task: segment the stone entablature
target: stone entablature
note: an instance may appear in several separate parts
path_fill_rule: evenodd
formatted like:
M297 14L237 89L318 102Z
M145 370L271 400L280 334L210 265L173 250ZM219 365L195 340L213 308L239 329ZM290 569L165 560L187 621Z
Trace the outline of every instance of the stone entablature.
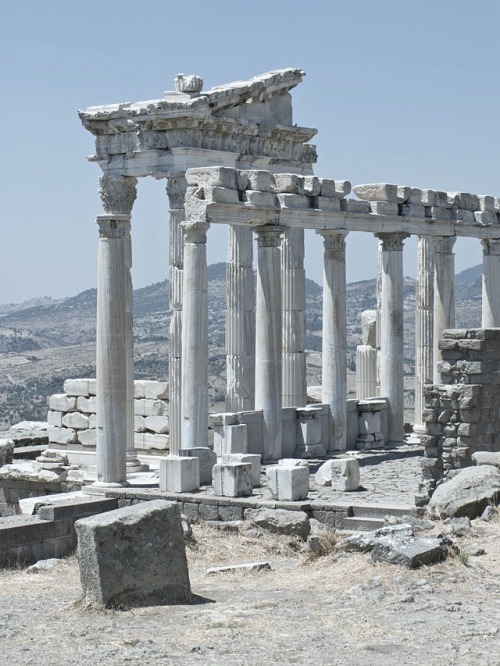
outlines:
M185 168L186 151L199 151L194 161L189 166L206 163L202 153L208 151L220 153L215 162L213 154L208 163L225 163L232 156L233 162L256 157L265 158L261 166L286 162L291 169L295 163L299 170L316 162L316 148L312 145L305 145L316 133L316 129L299 127L293 124L290 90L301 82L305 72L299 69L281 69L241 82L230 83L201 93L175 91L165 93L165 98L141 102L115 104L93 107L79 113L82 123L96 138L96 153L90 159L98 162L105 173L116 175L165 175Z
M96 402L96 379L78 378L64 381L64 393L52 395L49 400L48 425L49 448L94 451L96 447ZM134 444L136 452L143 454L165 455L169 452L169 394L167 382L136 380L134 384Z
M471 455L478 451L500 451L500 329L458 329L445 331L439 345L442 360L438 363L442 384L425 386L425 407L422 420L425 426L425 435L421 438L425 448L425 457L422 463L422 480L416 500L417 506L426 504L437 485L460 469L472 464Z
M496 239L500 237L500 197L428 190L385 184L360 185L352 188L360 199L346 198L351 191L350 181L326 179L308 175L275 174L265 171L252 171L235 169L228 167L207 167L187 170L186 216L193 219L203 210L209 222L258 226L265 225L277 225L302 229L360 231L370 233L427 235L435 237L474 237L480 239Z

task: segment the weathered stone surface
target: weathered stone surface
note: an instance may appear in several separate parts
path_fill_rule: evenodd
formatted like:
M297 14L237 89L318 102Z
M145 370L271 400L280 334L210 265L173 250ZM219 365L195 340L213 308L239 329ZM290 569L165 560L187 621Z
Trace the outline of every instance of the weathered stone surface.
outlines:
M383 202L397 203L398 199L398 187L397 185L382 183L375 183L373 184L365 184L357 185L352 188L354 192L358 197L360 199L374 202L378 201Z
M212 485L212 474L214 465L217 463L217 455L213 450L207 447L194 447L190 449L179 449L179 455L187 457L196 457L199 461L199 483L202 485Z
M269 509L263 508L261 509L248 509L245 513L245 518L251 521L260 527L275 533L297 536L306 541L311 529L310 522L306 513L302 511L288 511L280 509Z
M206 573L209 575L232 572L243 571L254 571L271 570L271 566L269 562L265 561L259 562L245 563L233 565L228 565L217 567L213 567L206 570Z
M159 477L159 486L161 491L180 492L191 492L200 488L199 462L197 457L187 457L170 455L160 460Z
M441 560L445 558L448 551L447 546L442 539L434 537L416 537L386 536L378 539L371 552L371 559L375 562L380 562L382 561L400 565L412 569L423 565L430 564Z
M54 411L69 412L77 410L77 398L74 396L68 396L65 394L52 394L49 399L49 409Z
M252 480L252 465L249 463L226 463L213 465L213 486L214 494L220 496L232 497L251 496L253 491Z
M333 490L344 492L345 491L356 491L359 487L360 481L359 462L354 459L333 459L325 462L318 470L315 475L315 482L320 485L327 486L331 486Z
M401 525L388 526L372 531L359 533L345 538L338 542L335 546L335 550L348 551L354 551L365 552L369 551L373 548L380 538L387 537L396 538L409 537L413 537L413 530L410 524L399 524Z
M432 496L428 506L428 511L431 516L437 518L466 516L472 519L480 515L489 503L496 502L500 499L500 470L490 465L483 465L475 467L469 467L462 470L450 480L438 486Z
M266 473L271 493L274 498L281 501L300 501L307 497L309 490L309 468L304 466L275 465L267 468Z
M83 378L77 378L75 379L66 379L63 385L64 392L69 396L89 396L89 379Z
M185 603L191 601L191 593L180 511L178 503L156 500L108 512L80 520L75 523L78 540L77 554L80 570L81 583L86 596L105 606L121 604L145 605L151 603Z
M150 430L158 434L164 434L169 432L169 420L168 416L149 416L145 418L144 424L147 430Z
M493 452L479 451L472 454L472 459L475 465L488 465L496 467L500 469L500 452Z
M14 442L9 439L0 439L0 468L4 465L12 463L13 452L14 450Z
M316 555L321 556L329 554L333 545L335 537L334 531L319 521L313 518L309 519L311 531L309 535L308 535L306 544L308 549Z

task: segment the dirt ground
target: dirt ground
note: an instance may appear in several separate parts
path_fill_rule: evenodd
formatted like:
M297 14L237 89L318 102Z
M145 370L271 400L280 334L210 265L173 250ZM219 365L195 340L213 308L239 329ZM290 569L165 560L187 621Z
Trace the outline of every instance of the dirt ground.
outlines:
M453 537L461 552L442 563L412 571L393 565L372 563L368 554L333 554L313 559L296 540L266 534L222 533L204 525L194 526L194 542L187 547L192 589L199 599L194 605L162 606L104 611L83 600L76 558L61 560L53 569L30 575L24 570L0 570L0 663L10 666L21 665L141 664L175 664L179 666L194 664L242 665L269 664L397 665L424 664L500 665L500 518L491 522L473 521L470 533L462 538ZM209 566L267 560L273 568L268 571L207 574Z

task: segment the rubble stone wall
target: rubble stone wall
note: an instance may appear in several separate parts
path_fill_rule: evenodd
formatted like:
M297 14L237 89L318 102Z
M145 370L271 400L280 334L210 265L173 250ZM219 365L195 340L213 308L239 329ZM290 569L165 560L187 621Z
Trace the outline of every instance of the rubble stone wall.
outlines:
M500 329L467 329L445 330L439 344L442 360L438 363L442 384L425 386L425 406L423 417L426 433L423 437L425 456L422 462L422 479L416 499L417 507L427 504L436 486L459 470L472 464L471 455L477 451L500 451Z
M49 448L93 451L96 446L96 379L67 379L64 383L64 393L52 395L49 399L49 410L47 419L48 425ZM135 448L138 453L160 455L169 453L169 387L167 382L136 380L134 384L134 438Z

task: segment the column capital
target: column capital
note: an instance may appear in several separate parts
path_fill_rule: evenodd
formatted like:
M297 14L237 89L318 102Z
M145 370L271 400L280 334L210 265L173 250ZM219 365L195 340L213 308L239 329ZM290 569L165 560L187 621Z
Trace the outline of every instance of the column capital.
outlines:
M382 251L402 251L404 244L404 240L411 235L406 233L401 232L397 232L389 233L382 232L374 235L382 242Z
M257 247L280 247L284 232L284 228L270 225L253 228L257 236Z
M173 210L183 209L187 185L186 179L182 174L177 176L167 178L167 183L166 190L169 200L170 209Z
M340 230L319 230L319 229L315 231L319 235L323 237L324 250L345 250L345 239L349 232Z
M433 236L434 253L451 254L456 240L456 236Z
M182 221L180 226L183 232L184 242L202 244L206 243L207 237L207 232L210 226L209 222L193 221Z
M500 239L482 239L481 242L483 249L483 256L500 256Z
M134 203L137 195L137 179L133 177L123 177L125 176L112 177L103 175L99 178L99 193L105 214L109 214L130 215Z
M129 215L99 215L96 220L99 227L99 238L124 238L130 233L131 225Z

